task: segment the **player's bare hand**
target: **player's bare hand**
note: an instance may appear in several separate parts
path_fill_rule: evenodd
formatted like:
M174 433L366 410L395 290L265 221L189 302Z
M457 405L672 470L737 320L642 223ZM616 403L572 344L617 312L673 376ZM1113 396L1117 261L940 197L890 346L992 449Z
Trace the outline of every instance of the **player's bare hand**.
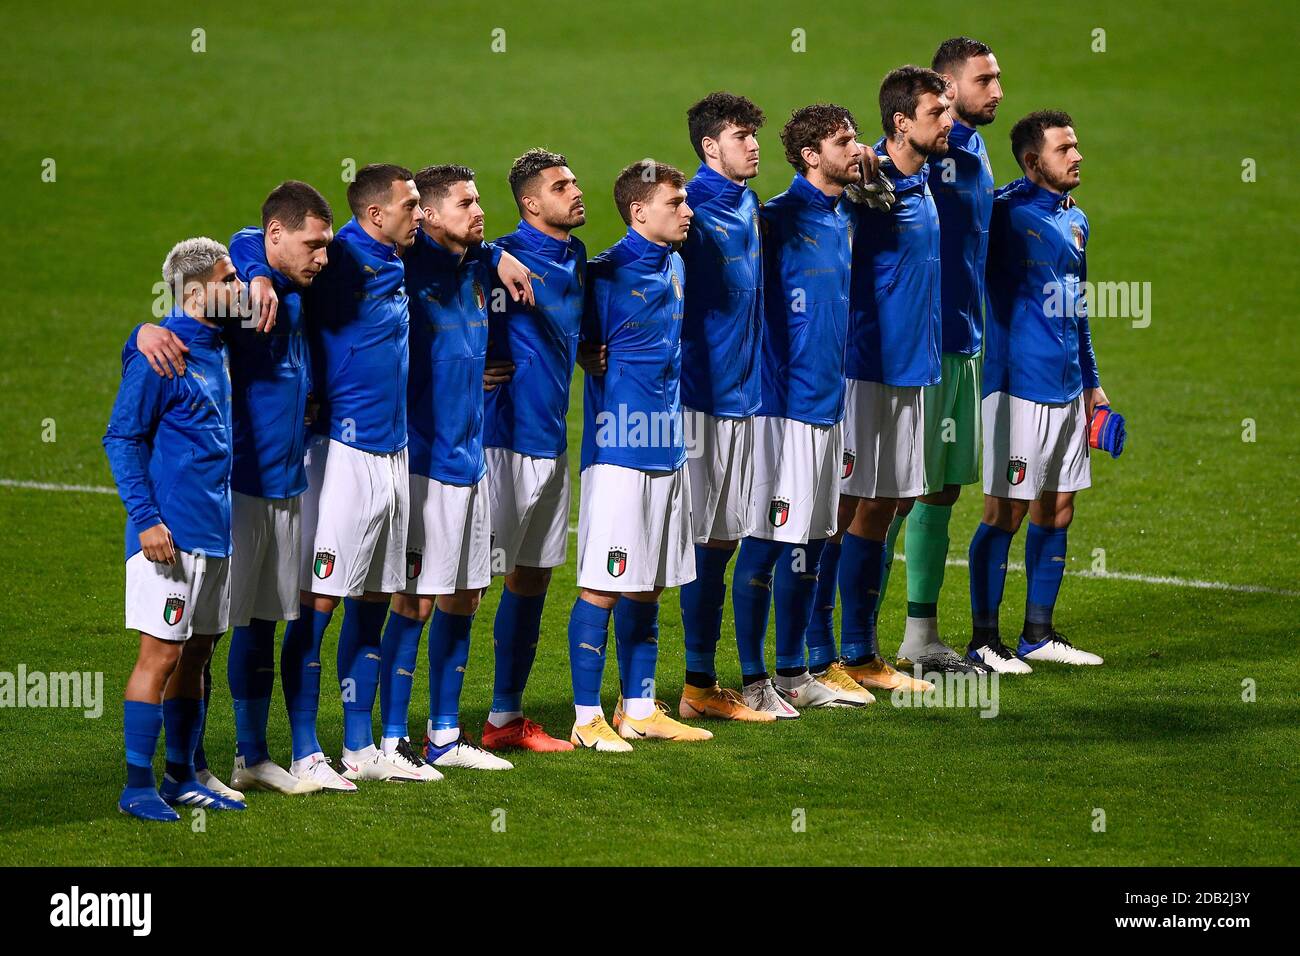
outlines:
M522 262L508 252L503 252L497 268L498 277L515 302L523 302L529 305L535 305L535 298L532 288L529 270Z
M304 417L304 425L308 427L312 426L316 420L319 414L320 404L313 393L309 393L306 399Z
M159 523L141 532L139 536L142 551L147 560L156 563L173 564L176 554L174 544L170 531L163 522Z
M185 374L185 365L184 354L190 350L171 330L152 324L143 324L137 333L136 348L149 362L154 371L159 375L168 379Z
M1110 405L1109 400L1101 386L1096 388L1090 388L1084 390L1086 418L1090 423L1097 405Z
M249 284L249 292L251 308L251 318L256 331L267 333L274 327L278 310L278 298L270 278L265 276L257 276Z
M515 367L514 363L503 359L487 360L483 377L484 391L492 391L500 385L509 382L512 378Z
M577 355L577 362L586 375L597 377L603 376L607 370L607 347L603 345L579 344Z
M858 145L861 151L861 170L863 183L870 182L879 173L880 163L880 158L873 148L867 145L859 143Z

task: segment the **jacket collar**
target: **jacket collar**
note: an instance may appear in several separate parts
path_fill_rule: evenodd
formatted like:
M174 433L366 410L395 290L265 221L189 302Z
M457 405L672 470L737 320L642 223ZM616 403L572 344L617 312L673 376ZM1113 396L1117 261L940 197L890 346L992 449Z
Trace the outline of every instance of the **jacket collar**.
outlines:
M342 240L363 254L379 260L394 260L398 259L396 246L379 241L371 237L353 217L337 233L336 238Z
M949 134L949 140L950 148L955 147L966 149L967 145L977 132L975 128L966 125L958 120L954 120L952 128Z
M571 233L569 240L560 240L548 235L525 221L521 219L516 228L515 235L522 245L529 249L542 255L552 261L558 262L567 258L573 247L573 238Z
M467 253L454 253L447 249L429 235L421 227L415 240L422 246L436 268L440 270L451 271L457 270L467 258Z
M895 191L900 193L926 184L929 173L929 162L923 164L916 174L904 176L895 169L891 177L894 182ZM886 139L883 137L875 143L873 148L882 158L887 157L886 145Z
M1054 211L1062 207L1069 193L1064 194L1055 192L1045 187L1035 184L1027 177L1023 177L1019 182L1024 182L1019 191L1024 197L1026 202L1050 211Z
M832 212L838 205L839 197L831 197L812 184L802 173L796 173L791 184L789 192L805 203L819 209Z
M672 254L672 247L668 245L662 246L647 239L630 227L621 243L632 260L644 262L656 268L662 268Z
M221 328L206 325L194 319L179 306L175 304L164 320L164 325L168 328L186 343L215 349L221 345Z
M714 170L705 163L701 163L691 183L691 190L697 194L696 203L705 202L717 196L722 198L729 206L738 206L748 188L743 184L736 183Z

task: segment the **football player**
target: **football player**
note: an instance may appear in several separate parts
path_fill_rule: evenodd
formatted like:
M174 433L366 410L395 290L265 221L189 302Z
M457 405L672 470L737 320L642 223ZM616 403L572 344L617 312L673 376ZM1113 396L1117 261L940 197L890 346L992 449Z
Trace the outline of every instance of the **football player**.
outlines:
M564 155L534 147L513 161L508 178L521 219L513 232L493 242L523 262L530 272L535 304L504 300L504 308L490 310L484 432L491 510L493 573L504 575L504 585L494 624L495 677L492 709L483 728L482 745L490 749L515 748L544 752L573 750L571 742L551 737L539 724L523 715L523 695L540 639L542 613L553 568L566 563L570 502L566 420L585 295L586 249L572 231L586 223L583 193Z
M137 333L133 330L123 354L122 379L103 443L126 512L126 627L140 632L137 661L125 688L124 729L127 777L118 809L143 820L175 822L180 819L172 805L243 811L245 803L210 790L197 781L194 758L203 720L204 673L217 638L227 629L229 606L229 556L231 552L231 402L226 349L220 331L223 320L236 317L243 287L224 245L205 237L178 242L165 259L162 277L179 295L164 323L187 350L186 375L157 376L146 357L131 345ZM155 786L152 763L159 736L164 727L167 759L161 793Z
M765 204L760 214L763 230L764 314L760 407L754 422L753 530L740 544L733 587L733 604L745 699L752 709L787 718L798 716L797 709L818 706L863 706L873 699L834 661L818 677L810 676L803 649L824 541L836 533L842 444L845 340L848 326L852 223L840 200L846 186L862 180L863 149L857 142L857 123L846 108L821 103L795 111L780 133L786 157L796 172L789 188ZM775 688L766 671L764 641L774 596L777 616ZM789 707L775 700L778 691Z
M924 388L926 490L908 515L905 539L907 614L904 637L898 652L898 668L922 672L982 669L988 665L966 660L941 640L936 613L949 549L949 521L962 487L980 481L980 352L984 325L985 275L994 180L987 149L978 129L993 122L1002 96L1001 70L989 46L966 36L943 41L933 57L932 68L944 78L952 123L945 156L929 163L929 183L939 215L942 288L941 382ZM892 563L893 543L904 519L896 517L887 540L885 580L887 585Z
M856 203L852 207L856 221L851 310L848 338L846 405L840 510L841 544L828 548L821 570L828 588L835 569L843 605L841 654L847 674L867 689L928 690L932 685L893 669L878 653L876 621L883 579L886 536L894 516L907 513L924 486L923 388L940 380L940 304L939 219L927 182L927 159L946 153L950 120L943 79L931 69L907 66L889 72L881 83L879 99L884 136L876 145L897 202L888 214ZM818 626L809 630L810 667L825 667L835 656L828 601L819 602Z
M681 335L684 301L684 263L672 246L686 239L693 214L686 200L685 177L671 166L644 159L621 170L614 187L615 204L629 229L623 238L589 263L582 339L606 348L607 371L586 377L578 538L577 581L580 592L569 618L569 649L576 708L571 743L600 751L628 751L630 740L653 738L681 741L710 740L711 732L675 721L655 697L659 596L665 588L687 584L695 575L689 508L689 487L680 403ZM616 733L605 720L599 697L611 614L614 622L622 695L614 716Z
M510 769L513 765L476 745L460 728L459 710L473 621L483 590L490 582L490 509L483 445L484 372L488 338L488 295L494 250L483 245L484 215L471 168L453 164L425 167L414 176L423 213L419 235L404 257L411 305L410 370L407 404L410 439L410 515L404 587L394 600L385 639L391 649L382 671L383 751L418 760L407 739L408 709L418 641L424 622L429 620L429 671L430 705L424 748L424 780L442 776L435 768Z
M725 572L739 541L752 531L753 417L760 404L759 360L762 341L762 258L757 195L744 184L758 173L759 155L758 132L765 120L762 110L745 97L716 91L693 105L687 112L689 136L702 164L687 185L687 201L695 216L681 253L686 269L685 315L682 332L682 401L688 451L696 578L681 588L680 597L686 648L686 675L678 712L685 718L710 717L768 723L788 714L789 707L772 694L767 701L776 711L756 711L737 692L719 687L714 666L726 592Z
M1025 672L1029 662L1048 661L1079 665L1101 665L1102 657L1075 647L1053 627L1053 613L1066 563L1067 531L1073 517L1075 493L1090 486L1089 426L1097 409L1110 404L1100 383L1083 290L1089 229L1087 217L1069 195L1080 183L1081 156L1072 118L1062 111L1046 110L1027 114L1011 130L1012 151L1025 176L997 190L990 229L989 271L990 314L986 326L982 411L985 493L983 519L969 547L973 635L967 655L1001 672ZM1030 518L1025 551L1028 588L1023 629L1014 653L1000 639L998 614L1004 588L1010 543L1026 515Z

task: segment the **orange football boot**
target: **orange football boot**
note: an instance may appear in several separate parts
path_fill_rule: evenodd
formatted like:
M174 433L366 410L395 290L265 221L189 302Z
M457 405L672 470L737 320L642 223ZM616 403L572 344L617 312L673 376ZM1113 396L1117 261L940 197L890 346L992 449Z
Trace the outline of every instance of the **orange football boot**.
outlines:
M498 728L488 721L484 724L481 743L486 749L493 750L514 748L537 752L553 752L570 751L575 748L570 742L552 737L545 732L541 725L525 717L519 717Z

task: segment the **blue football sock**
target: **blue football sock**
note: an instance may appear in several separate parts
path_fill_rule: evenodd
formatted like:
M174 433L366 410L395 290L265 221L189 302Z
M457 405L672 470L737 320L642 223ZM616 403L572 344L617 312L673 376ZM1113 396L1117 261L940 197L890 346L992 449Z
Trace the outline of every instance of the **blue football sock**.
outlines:
M444 612L436 606L429 627L430 718L436 731L459 727L459 705L468 658L473 615L464 615Z
M322 638L331 620L333 611L316 611L311 605L300 605L300 617L286 626L281 655L281 679L291 731L293 759L298 760L322 751L316 731L320 692L320 654Z
M786 544L775 568L774 589L776 616L775 637L777 670L804 669L805 665L804 642L816 591L819 564L825 545L825 538L801 544Z
M734 574L732 595L737 645L743 675L756 675L766 672L764 644L770 614L774 569L785 545L779 542L753 537L746 537L739 546Z
M409 736L409 710L420 640L424 627L423 621L406 617L392 610L381 641L380 691L382 736L402 738Z
M843 535L839 573L839 586L842 605L841 638L842 655L849 664L858 664L878 655L876 621L884 566L885 542L868 539L847 532Z
M207 708L210 700L212 684L211 669L211 661L220 638L213 642L214 653L205 664L203 679L202 707L200 713L193 759L193 763L196 771L203 771L208 769L208 764L204 744L206 729Z
M344 715L344 747L352 751L363 750L374 745L373 726L373 712L380 676L382 631L388 611L388 603L346 598L344 619L341 627L337 660Z
M540 634L540 626L546 595L526 596L517 594L504 586L494 622L494 644L495 666L492 710L501 713L522 711L522 696L535 659Z
M696 579L681 587L679 595L684 634L686 670L716 676L716 648L720 639L726 590L725 571L734 551L728 549L712 548L697 544L695 550Z
M152 787L156 785L152 767L152 763L163 724L164 714L162 705L137 701L125 700L124 705L124 738L127 773L126 786L131 788Z
M179 783L193 780L195 776L193 756L201 723L202 700L178 697L165 700L162 705L163 721L165 733L166 773Z
M806 638L808 649L808 667L814 671L820 671L836 658L836 647L834 625L834 614L838 584L838 572L842 548L839 542L826 540L819 565L818 576Z
M611 611L592 604L579 597L575 602L570 617L568 635L571 676L575 704L582 706L600 706L600 694Z
M1045 528L1030 521L1026 541L1026 566L1028 577L1028 587L1025 618L1027 632L1033 624L1040 638L1050 633L1055 605L1066 565L1067 528Z
M881 585L879 589L880 596L877 602L877 607L882 605L886 594L893 566L896 542L907 516L900 516L895 513L887 532L885 542L885 552L883 563Z
M243 757L248 767L269 759L266 735L270 704L274 681L274 639L276 622L253 618L248 625L234 628L228 652L228 678L235 716L236 732L236 755Z
M1007 568L1007 560L1013 533L981 522L974 535L968 551L973 628L997 630L999 610L1004 591Z
M657 602L650 603L634 601L624 596L619 598L614 609L615 636L624 698L656 698L655 679L658 644L658 620L659 606Z

